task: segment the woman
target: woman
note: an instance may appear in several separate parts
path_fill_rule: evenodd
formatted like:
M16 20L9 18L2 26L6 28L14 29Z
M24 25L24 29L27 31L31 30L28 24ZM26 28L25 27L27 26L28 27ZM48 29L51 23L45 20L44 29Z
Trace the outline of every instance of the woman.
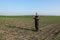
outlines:
M37 13L35 13L37 14L33 17L35 22L35 28L37 32L38 30L38 26L39 22L38 24L39 20L39 17Z

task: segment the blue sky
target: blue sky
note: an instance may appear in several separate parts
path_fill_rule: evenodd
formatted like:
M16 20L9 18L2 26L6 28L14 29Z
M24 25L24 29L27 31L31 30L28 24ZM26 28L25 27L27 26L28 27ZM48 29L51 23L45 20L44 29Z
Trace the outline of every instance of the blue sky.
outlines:
M60 0L0 0L0 15L34 15L37 11L39 15L60 15Z

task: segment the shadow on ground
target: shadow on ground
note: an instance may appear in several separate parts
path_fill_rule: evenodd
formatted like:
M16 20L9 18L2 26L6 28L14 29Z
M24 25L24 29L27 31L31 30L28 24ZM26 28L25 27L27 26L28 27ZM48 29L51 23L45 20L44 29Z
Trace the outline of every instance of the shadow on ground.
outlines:
M16 28L20 30L27 30L35 32L37 31L33 28L32 29L26 28L22 27L24 28L21 27L13 26L8 25L7 27L15 29L13 28Z

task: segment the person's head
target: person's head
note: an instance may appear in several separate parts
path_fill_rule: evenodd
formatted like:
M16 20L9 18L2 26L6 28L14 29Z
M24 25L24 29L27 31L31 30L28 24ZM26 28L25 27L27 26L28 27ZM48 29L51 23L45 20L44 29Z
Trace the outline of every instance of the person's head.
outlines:
M38 16L38 13L36 11L36 16Z

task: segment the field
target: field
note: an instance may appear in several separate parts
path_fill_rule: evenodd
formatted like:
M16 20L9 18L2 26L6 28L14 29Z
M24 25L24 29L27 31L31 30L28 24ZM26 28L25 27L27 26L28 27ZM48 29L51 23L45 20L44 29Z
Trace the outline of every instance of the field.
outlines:
M37 32L36 33L34 25L34 21L32 17L33 16L0 16L0 40L60 40L60 16L40 16L39 25L39 31Z

